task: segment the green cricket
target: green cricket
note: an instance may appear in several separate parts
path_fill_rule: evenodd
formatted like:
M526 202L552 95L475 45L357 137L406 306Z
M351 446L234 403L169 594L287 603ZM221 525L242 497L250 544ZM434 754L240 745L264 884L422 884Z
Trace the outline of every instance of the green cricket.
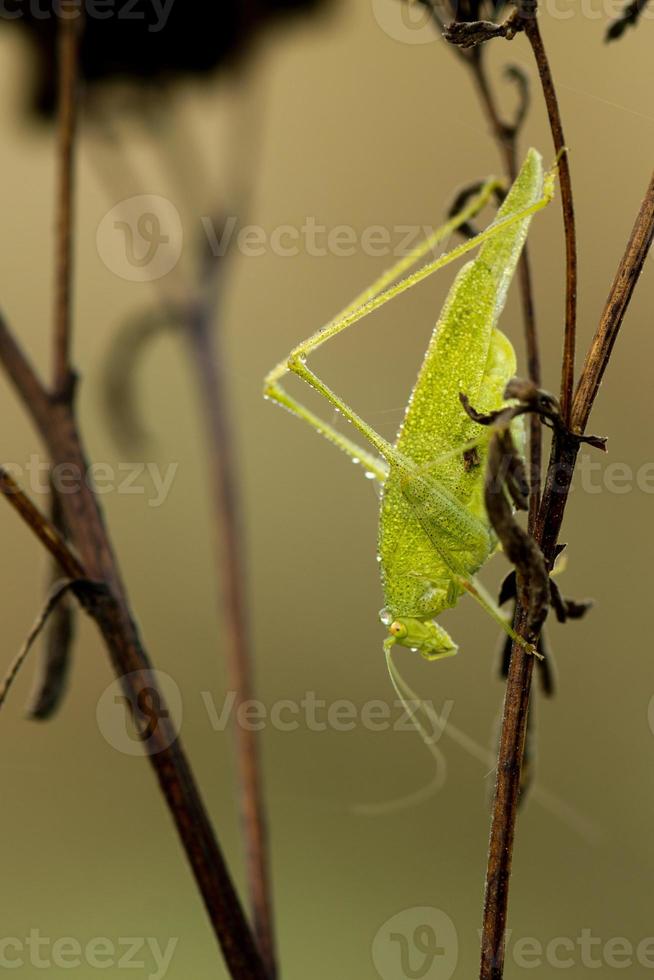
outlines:
M487 204L498 184L493 179L455 216L378 279L333 320L295 348L265 379L264 395L302 419L361 465L366 475L382 484L378 549L384 600L380 618L388 632L384 647L390 670L390 653L394 644L409 648L431 661L454 655L459 648L436 618L445 610L454 606L465 593L472 595L503 630L533 654L534 649L515 633L498 606L477 579L477 572L500 547L485 511L483 496L486 459L491 432L468 418L458 397L463 391L479 411L490 412L503 407L505 387L516 371L515 348L497 326L533 215L553 199L555 169L544 174L541 156L532 148L494 220L483 232L403 278L399 278ZM318 347L455 259L478 248L477 256L459 270L434 330L394 443L390 444L359 417L309 367L306 360ZM290 371L319 392L369 443L373 451L358 445L291 397L279 382Z

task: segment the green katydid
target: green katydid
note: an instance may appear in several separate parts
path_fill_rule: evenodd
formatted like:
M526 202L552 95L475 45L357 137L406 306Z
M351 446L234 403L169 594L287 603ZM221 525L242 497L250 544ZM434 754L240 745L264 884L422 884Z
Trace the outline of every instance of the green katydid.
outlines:
M265 395L304 420L361 465L363 470L382 484L378 551L385 602L380 618L389 631L384 645L388 660L392 646L399 643L434 661L457 653L457 646L435 618L467 592L515 639L532 652L533 648L516 636L500 610L475 577L479 569L499 547L483 503L485 464L490 433L469 419L458 397L463 391L480 411L490 412L503 406L505 386L516 370L514 347L496 327L533 215L553 198L554 172L543 173L541 156L532 148L493 223L480 234L400 280L401 276L486 204L498 184L490 179L476 197L457 215L384 274L337 317L299 346L265 378ZM360 418L307 365L307 357L321 345L445 265L477 247L478 255L458 272L432 336L395 442L391 445ZM297 375L327 399L373 447L374 453L358 445L291 397L279 382L288 371Z

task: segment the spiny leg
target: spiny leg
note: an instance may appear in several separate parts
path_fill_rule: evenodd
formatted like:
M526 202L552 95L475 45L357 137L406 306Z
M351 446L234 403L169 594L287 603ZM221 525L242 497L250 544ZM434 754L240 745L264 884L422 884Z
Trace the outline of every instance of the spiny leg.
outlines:
M267 380L276 380L292 369L291 364L296 358L306 358L326 342L384 305L390 300L403 293L454 261L472 251L504 229L528 218L546 206L553 194L553 178L545 178L545 187L542 197L532 205L493 222L478 235L422 266L413 273L386 289L380 290L373 286L370 291L371 297L362 304L356 305L356 301L337 317L294 348L286 362L281 363L272 371ZM442 228L432 236L435 241L442 240ZM386 275L391 281L397 277L391 275L392 269ZM450 222L444 228L450 229Z
M266 397L273 399L276 403L285 408L297 417L305 421L326 439L353 459L360 463L364 472L372 474L382 484L388 475L388 466L384 459L373 455L367 450L348 438L331 425L317 416L303 405L287 394L285 390L278 386L275 394L267 392Z
M349 440L343 438L333 426L321 421L285 391L279 381L290 370L320 393L336 408L364 435L387 462L402 462L401 458L386 441L367 425L306 366L306 358L325 342L359 321L392 299L421 282L435 272L476 248L499 231L532 215L546 206L553 196L554 177L552 172L546 176L543 194L539 200L527 208L496 221L472 239L423 266L415 272L389 287L385 287L464 221L473 216L483 205L493 191L496 182L489 182L484 189L465 209L389 270L371 287L354 300L340 315L295 348L286 360L279 363L266 377L263 394L305 420L333 443L353 457L361 459L363 451ZM377 462L377 473L381 466ZM376 472L372 466L370 472Z
M343 322L352 314L364 308L409 269L467 221L476 215L489 201L500 184L492 177L484 185L480 191L459 213L430 235L380 276L372 285L362 292L343 310L318 333L330 330L341 324L337 332L352 324ZM382 483L387 474L387 466L384 461L371 456L369 452L342 435L334 426L322 420L284 390L279 381L289 370L289 358L276 366L265 379L264 395L308 423L327 439L351 457L360 460L365 470L373 474Z

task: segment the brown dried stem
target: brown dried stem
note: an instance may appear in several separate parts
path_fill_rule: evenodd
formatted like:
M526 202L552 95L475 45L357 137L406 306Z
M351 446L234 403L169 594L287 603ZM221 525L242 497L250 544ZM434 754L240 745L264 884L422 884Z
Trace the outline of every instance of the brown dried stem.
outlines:
M32 647L34 642L41 633L51 614L55 611L58 604L65 598L66 594L74 588L76 580L64 579L54 584L46 600L45 604L18 654L10 666L0 687L0 708L4 703L9 691Z
M653 176L622 260L619 266L597 331L586 357L572 405L572 428L578 432L583 432L586 425L628 305L644 262L652 243L652 230L654 223L654 180Z
M505 936L510 878L522 763L527 725L534 658L523 654L521 646L514 644L506 687L489 849L482 937L480 980L501 980L503 973ZM610 291L599 325L587 356L575 394L572 409L574 430L577 435L583 433L619 331L654 235L654 175L637 216L631 236ZM567 439L560 433L555 436L551 461L536 530L536 539L550 568L553 562L580 442L573 434ZM531 642L537 642L537 629L529 621L526 597L522 594L516 622L517 631Z
M57 315L55 319L55 384L49 392L40 381L4 322L0 318L0 362L32 419L46 447L53 468L63 465L78 478L75 492L61 495L63 518L78 559L53 526L16 487L7 472L0 473L0 488L70 577L79 577L81 570L98 586L84 598L84 607L97 624L133 715L145 693L156 707L156 719L146 750L187 856L231 976L237 980L269 980L190 768L158 687L156 677L134 622L112 544L96 497L87 478L88 462L76 420L73 377L69 367L72 209L76 72L76 47L70 23L62 22L62 47L60 101L60 170L57 245Z
M59 707L63 699L67 687L76 623L76 612L73 598L64 594L52 610L43 631L43 645L33 691L26 714L32 719L41 721L50 719ZM59 495L54 486L51 486L49 515L53 524L65 538L66 533ZM49 569L49 584L51 588L60 580L60 569L56 561L51 561Z
M503 159L506 172L510 182L514 181L518 171L517 149L519 132L526 108L527 98L523 92L523 104L514 123L508 124L501 119L495 96L486 72L483 48L474 50L466 61L470 68L482 104L490 121L494 137ZM529 377L537 387L541 384L541 366L533 294L533 284L529 249L526 243L520 259L518 270L523 322ZM531 530L535 526L540 500L542 443L542 434L538 417L532 416L530 420L530 486L529 525Z
M0 466L0 492L14 508L22 519L31 529L63 571L72 579L83 578L85 574L83 567L69 546L53 523L39 511L5 468ZM2 348L0 348L0 360L2 360ZM0 324L0 335L4 328Z
M529 9L521 19L522 26L532 48L539 73L555 149L557 155L565 236L566 256L566 289L565 326L561 386L561 410L564 421L570 425L574 380L575 362L577 299L577 255L575 217L569 161L554 81L538 23L536 5L533 0L529 0Z
M78 100L75 95L78 84L78 54L81 25L80 10L77 16L70 16L70 12L60 14L58 29L59 84L58 117L58 136L59 144L58 157L55 268L54 349L54 391L65 392L70 383L71 296L73 269L73 236L75 159Z
M154 769L180 837L232 977L242 980L267 980L267 973L262 963L191 770L158 689L156 677L130 611L119 569L97 500L86 477L88 465L71 401L46 395L5 324L0 322L0 362L31 414L54 466L66 464L68 472L77 474L77 492L62 494L61 500L67 527L82 563L74 555L53 526L16 487L6 471L1 474L0 489L71 578L83 574L103 586L85 604L86 611L94 618L106 643L110 658L130 706L137 706L144 691L155 692L158 709L157 723L148 748L148 759ZM42 397L50 407L44 412Z
M141 442L144 430L135 411L134 384L135 365L155 337L165 329L177 329L187 346L206 433L216 562L220 587L218 601L221 617L221 637L230 685L239 705L254 698L253 658L247 603L245 552L238 482L238 465L229 408L229 398L219 308L227 257L213 256L204 243L199 280L188 302L167 302L164 297L160 307L128 323L118 336L110 354L105 379L105 398L117 438L128 443ZM237 724L234 730L240 808L249 895L256 941L271 979L277 970L266 812L257 733Z
M214 340L215 284L212 278L220 274L213 260L209 265L204 297L194 305L186 319L184 334L196 378L207 435L216 539L215 548L221 586L220 607L223 614L223 636L230 687L236 694L237 706L254 698L253 665L246 592L245 560L237 476L238 468L230 416L224 353L220 334ZM273 980L277 973L274 924L266 815L257 733L248 726L235 724L235 741L242 827L246 853L246 869L254 932L259 950L269 976Z

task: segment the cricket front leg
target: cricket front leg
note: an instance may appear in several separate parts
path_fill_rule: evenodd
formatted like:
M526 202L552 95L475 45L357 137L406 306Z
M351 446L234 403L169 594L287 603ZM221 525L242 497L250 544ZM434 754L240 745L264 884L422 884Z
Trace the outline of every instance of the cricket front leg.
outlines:
M344 435L329 423L319 417L290 395L278 384L266 385L265 392L265 397L273 401L307 423L331 443L344 452L354 461L361 464L362 470L366 475L370 474L382 484L388 475L388 466L384 459L374 455L366 449Z

